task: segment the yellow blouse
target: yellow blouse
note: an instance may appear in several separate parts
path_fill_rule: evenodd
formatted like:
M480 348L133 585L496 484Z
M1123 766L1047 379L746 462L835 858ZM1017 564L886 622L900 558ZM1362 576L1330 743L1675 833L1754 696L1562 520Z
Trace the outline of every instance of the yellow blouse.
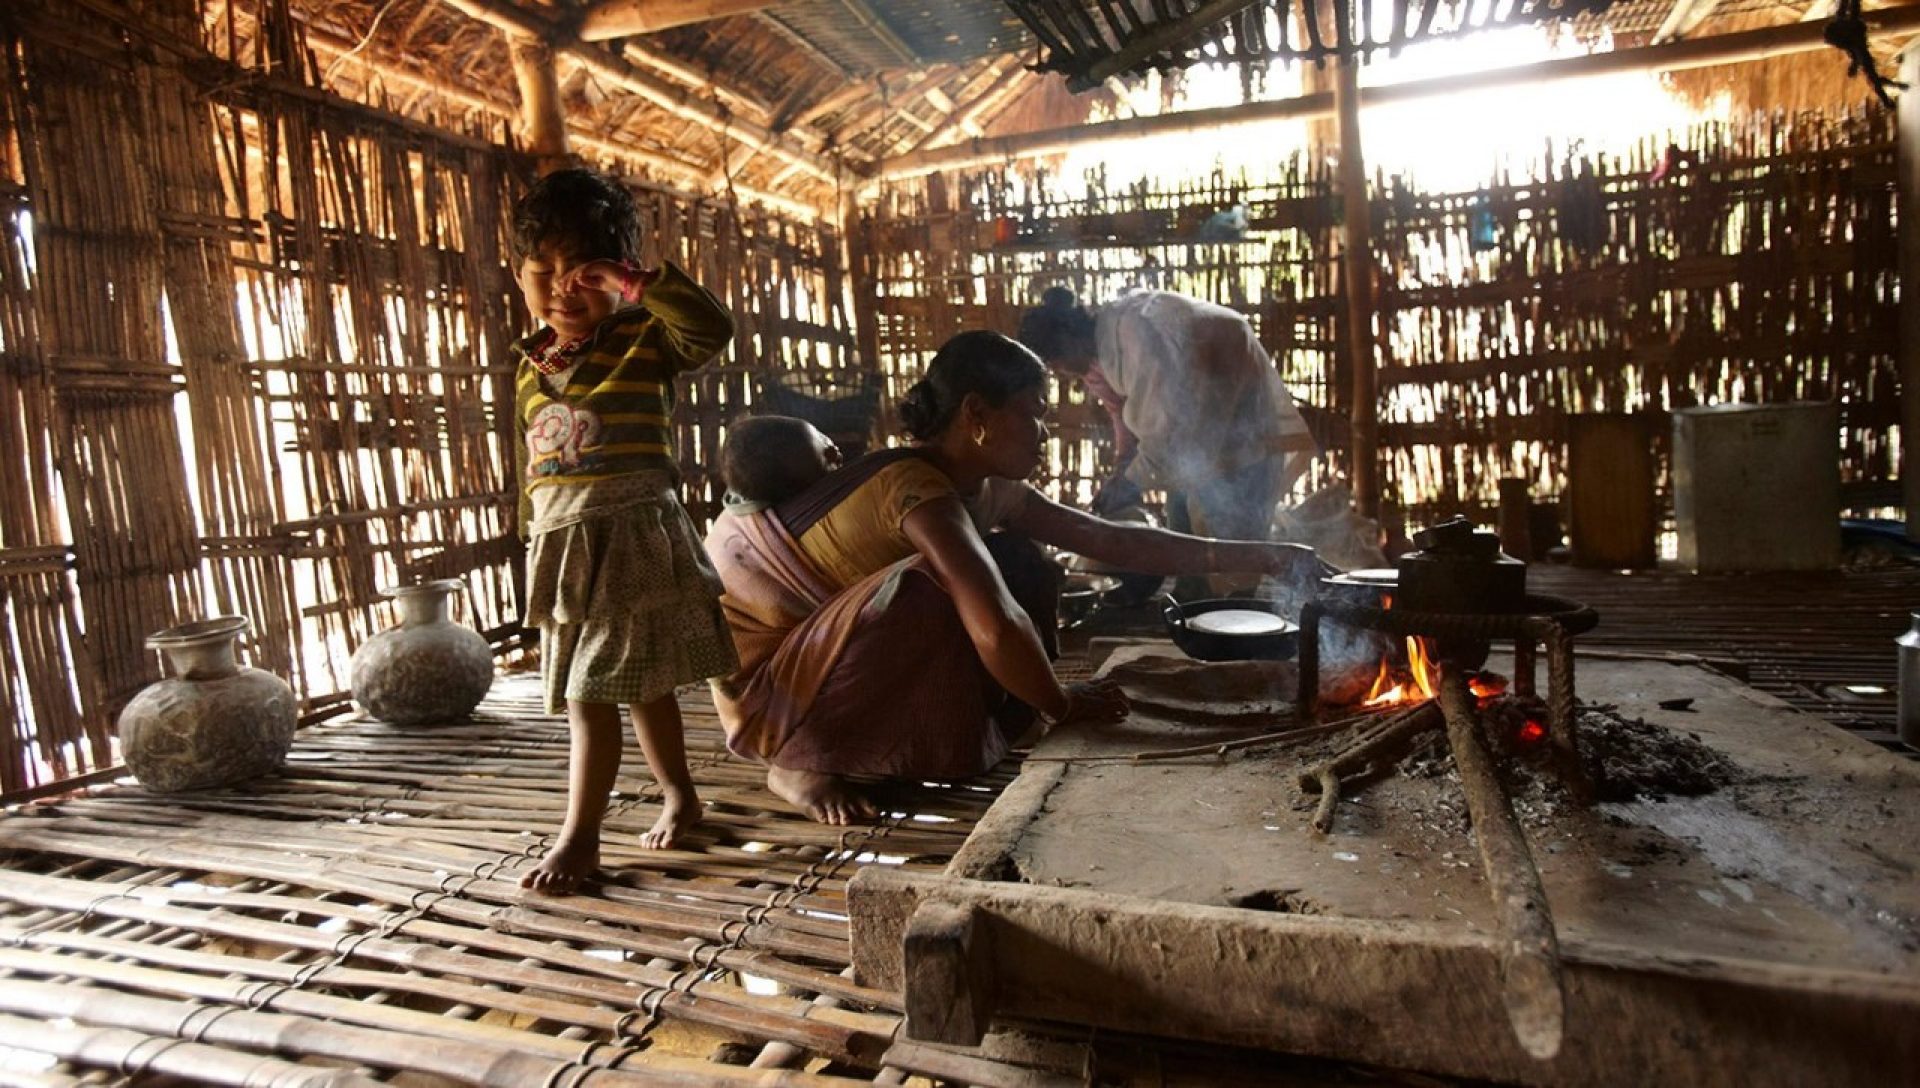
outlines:
M901 526L907 514L926 501L958 494L949 478L924 459L907 457L876 472L797 539L801 551L829 578L843 588L916 552Z

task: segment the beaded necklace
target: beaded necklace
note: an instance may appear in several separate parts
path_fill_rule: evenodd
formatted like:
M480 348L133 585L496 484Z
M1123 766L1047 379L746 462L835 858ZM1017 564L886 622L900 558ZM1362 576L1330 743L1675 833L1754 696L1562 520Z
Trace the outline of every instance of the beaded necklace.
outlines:
M572 365L571 356L585 346L590 337L583 335L561 340L557 333L552 333L542 344L532 349L528 355L529 360L540 374L551 376L560 373Z

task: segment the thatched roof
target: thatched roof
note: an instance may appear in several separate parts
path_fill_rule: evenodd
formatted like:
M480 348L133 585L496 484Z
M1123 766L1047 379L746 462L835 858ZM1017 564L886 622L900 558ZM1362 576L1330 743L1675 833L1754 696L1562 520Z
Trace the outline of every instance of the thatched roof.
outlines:
M560 43L556 64L574 152L673 185L707 192L731 186L743 199L766 198L794 206L829 208L879 160L984 134L1079 122L1097 98L1060 94L1059 77L1034 73L1043 51L1003 0L782 0L760 9L625 39L581 43L576 33L583 12L599 0L284 0L310 37L316 70L331 91L451 127L505 136L522 131L510 42L536 33ZM1603 14L1581 17L1572 31L1589 41L1609 33L1617 48L1677 37L1798 19L1806 6L1801 0L1617 0ZM259 0L214 1L209 12L209 42L216 51L248 51ZM1806 76L1845 72L1835 58L1819 53L1801 60L1792 80L1754 83L1752 93L1785 92ZM1724 85L1729 77L1693 75L1686 88L1693 93ZM1809 86L1819 95L1846 94L1841 76Z

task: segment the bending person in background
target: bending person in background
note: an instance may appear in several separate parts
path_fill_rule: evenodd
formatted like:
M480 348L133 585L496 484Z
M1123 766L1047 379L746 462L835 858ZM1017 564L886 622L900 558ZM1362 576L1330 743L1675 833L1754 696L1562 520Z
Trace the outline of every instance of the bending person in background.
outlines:
M1022 320L1018 338L1055 369L1081 379L1110 414L1115 434L1117 462L1114 474L1095 499L1094 512L1105 516L1137 502L1142 489L1163 489L1185 500L1168 504L1169 525L1226 540L1267 540L1276 505L1304 470L1316 447L1273 363L1244 316L1228 308L1167 291L1132 289L1093 314L1078 306L1071 290L1054 286Z
M769 765L768 787L822 822L838 825L871 816L873 809L849 781L864 777L955 778L986 772L1033 722L1115 722L1127 712L1124 696L1107 682L1062 685L1051 666L1058 571L1035 546L1040 541L1142 571L1181 574L1233 571L1286 575L1321 569L1311 550L1291 545L1233 543L1107 522L1052 502L1023 481L1041 466L1047 435L1048 371L1028 349L995 332L967 332L950 339L899 406L912 447L869 453L767 510L730 510L717 520L706 542L725 589L722 601L743 666L713 687L731 750Z

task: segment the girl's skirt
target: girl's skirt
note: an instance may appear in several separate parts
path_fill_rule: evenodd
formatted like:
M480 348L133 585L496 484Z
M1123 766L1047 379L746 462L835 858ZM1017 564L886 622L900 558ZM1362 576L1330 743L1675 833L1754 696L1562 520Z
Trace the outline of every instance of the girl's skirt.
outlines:
M720 582L667 472L648 472L582 484L551 484L535 489L525 623L539 628L547 712L562 713L567 701L621 704L648 703L682 686L737 670L737 655L719 602Z

